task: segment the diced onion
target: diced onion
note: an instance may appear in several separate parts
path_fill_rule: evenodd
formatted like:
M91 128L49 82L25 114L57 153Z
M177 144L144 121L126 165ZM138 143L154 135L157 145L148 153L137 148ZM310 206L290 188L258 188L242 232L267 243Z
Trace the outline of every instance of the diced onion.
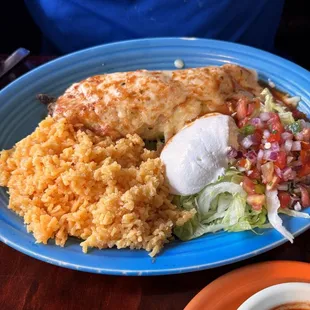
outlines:
M310 122L306 122L306 121L302 119L298 121L300 122L302 128L310 128Z
M264 155L264 151L260 149L257 156L257 161L261 161L262 160Z
M294 141L292 145L292 146L291 150L294 151L300 151L301 149L301 142L299 141Z
M274 161L276 160L278 156L278 152L270 150L265 150L264 153L264 157L266 160L270 160Z
M228 152L227 157L231 159L234 158L236 158L238 154L238 152L235 148L231 147L230 148Z
M263 158L266 160L268 160L270 156L271 150L266 150L265 149Z
M256 117L257 118L253 118L251 121L251 124L258 128L262 128L263 127L262 120L260 118Z
M270 118L270 113L268 112L262 112L260 115L260 119L263 121L268 121Z
M277 142L273 142L272 144L271 142L271 149L272 151L276 151L276 152L280 151L280 148L278 143Z
M299 201L298 200L294 206L294 210L297 211L301 211L302 209L302 207Z
M289 168L285 168L282 172L282 176L284 181L293 180L296 176L296 171L293 171L292 168L288 167Z
M276 160L278 156L278 153L277 152L273 152L273 150L270 154L269 158L272 160Z
M244 138L241 142L241 144L244 148L248 149L249 148L253 145L256 145L262 142L260 141L258 141L255 135L251 134L253 135L249 135Z
M303 132L299 132L295 134L295 136L296 140L300 141L304 140L304 137Z
M281 135L282 139L285 140L292 140L293 138L293 134L289 132L283 132Z
M266 139L267 138L270 136L270 131L266 129L263 131L263 135Z
M246 149L250 148L254 143L253 142L251 138L251 136L247 136L241 141L241 145Z
M291 140L286 140L284 146L286 152L290 152L292 148L293 144L293 141Z
M276 166L275 167L275 171L278 177L282 178L283 174L282 176L282 172L281 169Z
M277 189L283 191L287 191L288 189L288 183L283 183L278 185Z
M253 151L251 151L246 154L247 159L251 160L249 161L253 163L256 161L257 157L256 153Z

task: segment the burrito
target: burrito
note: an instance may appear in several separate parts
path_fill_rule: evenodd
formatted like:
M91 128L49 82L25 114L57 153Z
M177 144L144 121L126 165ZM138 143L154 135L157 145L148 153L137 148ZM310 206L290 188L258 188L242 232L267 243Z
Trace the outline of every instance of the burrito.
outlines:
M51 115L56 118L65 117L74 125L89 129L102 136L109 136L113 139L117 139L126 135L136 133L146 140L155 140L161 138L169 139L189 122L210 112L218 112L224 114L231 115L234 111L237 100L245 96L257 96L261 91L256 72L233 64L227 64L220 66L212 66L172 71L155 71L139 70L131 72L118 72L93 76L72 85L52 105L50 111Z

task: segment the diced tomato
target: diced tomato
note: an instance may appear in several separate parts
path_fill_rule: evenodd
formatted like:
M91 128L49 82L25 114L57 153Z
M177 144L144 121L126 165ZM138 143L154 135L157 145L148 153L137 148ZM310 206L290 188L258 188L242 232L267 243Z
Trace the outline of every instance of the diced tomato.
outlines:
M274 175L271 181L266 184L266 188L267 190L271 190L275 189L278 184L279 184L280 180L280 178L276 175Z
M238 120L242 120L243 119L247 116L248 104L249 100L246 98L242 98L238 100L237 104L236 113L237 111L237 116Z
M274 166L273 162L268 162L261 166L262 176L262 180L265 184L272 181L272 180L274 173Z
M305 150L310 150L310 143L302 141L301 144L302 149Z
M252 139L254 142L254 143L251 147L252 150L258 152L260 148L261 143L263 135L263 131L260 129L256 129L254 133L252 135Z
M261 129L256 129L253 135L253 139L259 143L260 145L263 135L263 133Z
M300 155L300 159L302 163L302 164L306 164L310 163L310 150L301 150Z
M301 204L303 207L307 207L310 206L310 198L309 193L306 187L304 186L299 186L299 187L301 191Z
M276 113L270 113L271 116L268 122L269 127L270 125L271 133L275 133L276 132L280 134L284 132L284 128L281 122L279 115Z
M255 185L250 178L249 178L245 176L244 176L243 180L243 184L242 185L244 190L249 194L255 194Z
M238 166L242 167L246 167L247 163L247 159L243 158L239 160L238 165Z
M271 133L267 140L269 142L280 142L281 140L281 133L277 131L273 132L275 133Z
M310 173L310 143L305 142L301 142L302 150L300 151L300 155L299 159L301 160L302 165L298 171L298 175L299 177L303 177L309 175Z
M250 178L255 180L259 180L261 177L261 175L257 168L255 167L252 171L248 176Z
M302 150L300 152L300 159L303 164L307 164L310 163L310 143L302 142L301 145Z
M305 164L300 167L297 174L299 178L300 177L303 177L309 175L310 175L310 163L306 164Z
M243 158L239 160L237 164L237 166L244 168L247 170L250 170L251 168L251 164L250 160L246 158Z
M251 115L255 110L255 104L254 103L250 103L249 105L248 103L247 111L247 115Z
M255 100L248 104L247 113L248 116L251 116L254 112L260 108L260 104L259 100Z
M280 201L280 207L283 208L288 208L290 206L291 202L291 197L289 193L285 192L279 192L278 195L278 197Z
M264 194L252 194L247 196L247 203L252 206L253 209L256 210L261 210L262 207L265 203L266 199Z
M243 127L241 125L243 125L244 126L249 119L248 116L252 116L254 112L260 108L260 104L258 100L254 101L250 101L248 98L244 97L245 98L240 98L237 103L237 107L236 110L237 114L236 116L240 123L239 125L239 127Z
M286 151L279 151L278 154L277 158L275 162L275 165L281 169L284 169L286 167L287 163L287 156L285 152Z

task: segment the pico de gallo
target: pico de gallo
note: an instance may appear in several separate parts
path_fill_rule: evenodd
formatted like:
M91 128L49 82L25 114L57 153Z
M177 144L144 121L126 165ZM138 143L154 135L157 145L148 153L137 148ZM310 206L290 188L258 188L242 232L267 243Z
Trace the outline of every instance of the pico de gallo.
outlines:
M240 142L241 148L239 152L233 152L229 155L236 157L235 165L239 171L243 172L244 176L242 185L244 189L248 194L247 201L254 209L260 209L266 202L265 191L277 190L277 194L280 201L281 208L293 208L299 212L301 208L310 206L309 186L310 182L310 123L306 121L306 116L295 108L290 109L281 102L276 102L268 88L262 92L262 98L251 100L247 98L240 99L237 104L236 114L234 116L237 124L240 129Z
M207 233L223 230L230 232L269 228L274 228L293 243L293 235L284 227L280 213L290 216L310 219L310 215L302 210L310 205L310 123L305 115L292 105L274 98L270 90L266 87L258 97L244 96L237 101L232 115L239 129L239 149L230 148L228 152L229 166L225 174L216 182L208 185L199 193L189 196L175 196L174 203L187 210L195 208L197 212L193 218L182 226L177 226L173 232L182 240L187 240L195 238Z

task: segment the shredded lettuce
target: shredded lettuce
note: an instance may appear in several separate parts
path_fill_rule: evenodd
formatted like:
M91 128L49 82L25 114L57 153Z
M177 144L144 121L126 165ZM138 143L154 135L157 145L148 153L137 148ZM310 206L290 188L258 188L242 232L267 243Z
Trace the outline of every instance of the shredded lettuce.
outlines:
M250 230L255 232L254 228L274 228L292 242L293 236L283 225L282 220L279 216L279 212L294 217L310 218L307 213L299 212L293 210L280 208L280 203L277 195L277 191L266 191L266 196L267 204L260 210L254 210L247 204L246 199L247 195L240 184L240 178L238 183L232 180L242 177L236 169L232 168L227 170L226 174L220 178L217 182L206 186L199 194L188 196L176 196L173 202L180 207L189 210L195 208L197 212L193 218L182 226L178 226L174 228L174 234L180 239L184 241L196 238L208 233L213 233L222 230L230 232L236 232Z
M243 178L242 173L234 167L229 167L231 168L227 169L225 174L224 175L219 177L218 182L224 182L222 181L237 183L235 184L239 184L242 182Z
M224 225L216 222L211 224L204 224L199 221L199 216L196 214L194 218L187 222L182 226L176 226L174 229L174 233L177 237L183 241L185 241L197 238L207 233L213 233L221 230L224 229Z
M261 97L262 97L264 101L264 105L261 106L261 112L277 112L283 125L289 125L295 122L294 118L291 112L287 110L287 108L283 105L276 103L271 92L270 92L268 88L265 88L261 93Z
M230 182L220 182L220 183L209 186L206 187L199 195L197 199L197 205L198 211L202 216L206 215L210 208L211 203L213 199L217 197L219 194L224 193L226 192L231 194L234 196L238 194L244 198L245 196L246 198L246 193L240 185Z
M239 173L230 169L226 174L218 183L212 184L204 188L199 194L186 197L180 197L178 201L183 208L188 209L194 208L198 211L193 218L182 226L174 228L174 234L182 240L189 240L200 236L207 233L215 232L220 230L231 231L237 231L252 230L257 227L262 227L266 221L266 210L257 211L253 211L251 207L246 204L246 193L241 186L228 180L235 178Z
M241 216L236 224L228 227L226 230L230 232L236 232L248 230L252 230L255 228L264 228L267 218L267 212L265 208L261 208L263 209L259 211L252 210L252 208L247 204L246 203L244 210L243 216Z
M295 122L295 121L291 112L283 112L281 113L280 111L279 116L281 121L284 126L290 125L291 124Z

